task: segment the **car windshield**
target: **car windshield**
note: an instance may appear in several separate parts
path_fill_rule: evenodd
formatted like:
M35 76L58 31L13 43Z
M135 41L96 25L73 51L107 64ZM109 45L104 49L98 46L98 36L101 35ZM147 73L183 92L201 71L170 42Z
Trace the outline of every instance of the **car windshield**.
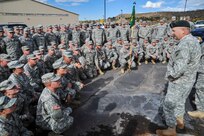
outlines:
M204 24L204 20L200 21L197 21L196 24Z

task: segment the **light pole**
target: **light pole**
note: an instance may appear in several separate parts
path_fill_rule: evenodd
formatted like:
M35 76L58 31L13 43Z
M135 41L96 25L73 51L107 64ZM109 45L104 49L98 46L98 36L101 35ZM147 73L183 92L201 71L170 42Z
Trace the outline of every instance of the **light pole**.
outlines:
M121 8L121 25L122 23L122 18L123 10Z
M185 0L184 13L186 10L187 0Z

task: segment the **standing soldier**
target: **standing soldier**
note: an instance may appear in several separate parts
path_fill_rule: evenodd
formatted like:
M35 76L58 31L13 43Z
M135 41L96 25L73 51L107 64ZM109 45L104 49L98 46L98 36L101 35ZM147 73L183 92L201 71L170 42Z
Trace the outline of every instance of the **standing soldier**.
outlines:
M80 40L81 36L81 33L79 25L74 25L74 30L72 32L72 41L75 45L76 43L79 48L81 46L80 43L81 38Z
M96 43L103 45L105 41L105 34L104 30L100 28L100 24L99 23L95 24L97 25L95 29L93 29L92 34L92 40L94 41L94 45L96 45Z
M6 53L5 49L3 48L5 48L5 44L3 40L3 39L5 36L4 37L4 32L2 27L0 27L0 53Z
M90 40L87 44L87 48L84 49L83 53L86 60L85 73L88 77L88 78L92 78L97 76L97 69L95 65L94 59L96 54L96 51L94 49L92 40L91 42Z
M48 25L50 26L47 26L47 32L45 34L45 39L46 47L49 46L51 46L52 41L53 42L57 43L58 40L57 37L53 32L52 25Z
M91 40L91 34L89 30L87 28L87 24L84 24L82 25L81 34L80 33L81 37L80 40L81 38L80 47L84 44L85 44L85 40L87 39Z
M118 28L116 26L115 28L115 23L111 22L111 26L108 30L108 33L107 37L110 41L111 39L113 43L117 40L118 37L120 37L120 32Z
M20 41L15 35L14 37L14 33L13 28L8 28L7 33L7 37L6 37L3 39L5 47L3 47L5 51L6 51L9 56L10 54L10 56L12 60L16 60L19 59L22 54Z
M15 26L13 27L14 29L14 36L18 38L23 35L20 34L20 31L19 26Z
M5 80L9 78L7 77L9 77L11 73L9 69L7 64L11 61L11 59L9 55L5 54L0 54L0 82L4 81Z
M125 69L130 68L134 68L136 67L136 63L134 62L134 58L132 48L130 48L130 45L128 41L124 41L123 47L120 51L119 57L119 61L121 66L121 72L122 74L125 73Z
M131 30L129 27L130 31L129 34L131 39L129 40L133 39L136 39L137 42L139 40L138 35L139 29L139 25L134 24L136 25L132 26Z
M33 40L30 36L30 30L27 26L25 29L24 27L24 31L23 36L20 36L19 39L21 43L22 46L28 46L30 49L31 54L34 50L37 50L37 48Z
M142 22L142 26L140 26L138 35L139 37L139 44L143 46L144 40L149 40L150 34L150 30L148 26L147 27L147 23L148 22L144 21Z
M45 74L45 65L43 59L43 54L40 54L42 53L38 50L36 50L32 53L35 55L37 59L37 66L39 70L40 77Z
M199 44L196 38L193 37L190 33L190 25L187 21L181 20L176 22L172 22L170 26L171 26L173 32L173 36L179 40L180 40L179 44L178 45L173 52L170 58L169 62L167 66L166 78L169 81L168 86L167 92L162 105L164 115L166 124L169 128L162 130L158 130L155 132L159 135L169 135L176 136L176 126L180 129L184 129L184 122L185 106L186 100L188 97L196 80L196 77L199 66L199 62L201 55L201 49Z
M43 26L42 25L38 25L36 28L36 33L32 36L34 37L32 37L35 44L38 49L40 46L42 46L46 49L47 49L46 45L45 38L43 30Z
M54 26L53 24L53 32L56 36L56 43L59 44L60 44L60 33L59 26L55 24Z
M164 20L160 20L160 24L157 25L155 29L156 32L155 39L158 39L160 43L161 42L162 42L165 36L166 38L167 34L167 26L164 22Z
M68 33L66 30L66 26L64 25L60 25L60 33L59 36L61 45L63 42L66 46L67 47L69 43L69 42L71 39L71 33Z
M121 26L119 30L120 32L120 36L121 34L120 38L121 37L123 41L130 41L129 37L130 39L129 35L130 37L130 35L128 30L124 22L122 25L122 28Z
M70 127L73 123L73 117L70 116L72 110L70 107L66 108L63 107L61 103L61 101L58 95L57 94L58 89L61 86L60 77L56 75L53 73L47 73L41 77L42 79L43 84L44 82L45 87L39 98L37 107L36 124L42 128L46 130L51 130L56 136L56 132L58 134L62 133Z

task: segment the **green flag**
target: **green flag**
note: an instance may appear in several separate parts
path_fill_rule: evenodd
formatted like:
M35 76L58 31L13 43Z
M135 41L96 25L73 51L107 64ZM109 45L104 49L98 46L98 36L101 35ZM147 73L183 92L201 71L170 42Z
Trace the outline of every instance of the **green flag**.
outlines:
M135 24L135 5L136 3L134 1L133 6L132 13L130 23L130 27L134 26Z

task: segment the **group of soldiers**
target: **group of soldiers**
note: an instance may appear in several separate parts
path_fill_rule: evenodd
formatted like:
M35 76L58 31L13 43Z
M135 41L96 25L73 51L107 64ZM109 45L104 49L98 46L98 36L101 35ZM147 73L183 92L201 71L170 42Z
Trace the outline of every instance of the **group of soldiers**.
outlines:
M73 112L71 106L80 104L80 91L84 86L83 81L87 79L96 77L98 74L103 75L106 70L115 69L120 68L122 73L129 69L133 69L139 66L143 61L146 65L150 61L154 64L158 62L166 63L170 57L177 43L171 34L169 25L164 20L160 20L159 24L155 25L151 25L145 21L141 21L136 25L131 28L128 23L119 24L111 23L102 25L98 23L94 24L56 25L49 25L45 27L41 25L34 27L28 27L24 28L16 26L14 28L0 27L0 104L0 132L4 135L12 135L16 134L27 135L33 134L25 128L34 122L40 128L44 130L51 130L51 134L61 134L72 125L74 118L69 115Z

